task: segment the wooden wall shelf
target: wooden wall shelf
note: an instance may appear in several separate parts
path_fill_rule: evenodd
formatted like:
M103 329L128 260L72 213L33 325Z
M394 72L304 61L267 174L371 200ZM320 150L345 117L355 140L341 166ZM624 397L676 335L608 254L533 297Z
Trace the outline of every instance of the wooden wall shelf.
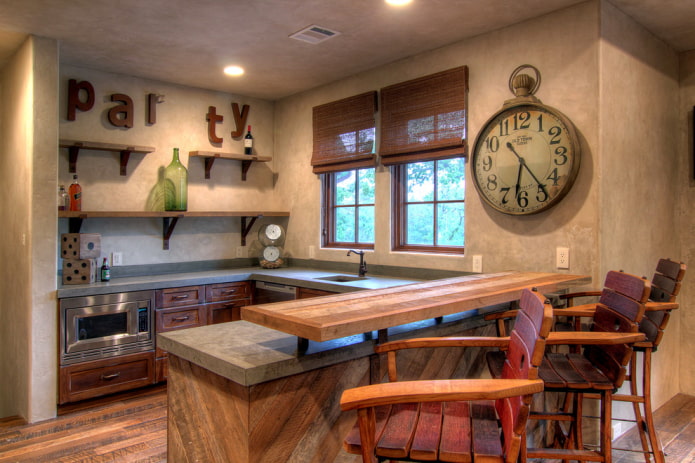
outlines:
M79 150L84 149L101 151L120 152L120 175L123 176L127 175L127 165L131 153L146 154L155 151L155 147L94 142L63 139L59 139L59 146L62 148L68 148L69 152L69 173L76 173L76 167Z
M189 157L200 157L204 158L205 166L205 178L210 180L210 173L215 160L219 158L224 159L237 160L242 162L242 181L245 181L247 172L253 162L268 162L272 160L272 157L268 156L248 155L241 154L225 153L205 151L189 151Z
M289 217L289 212L279 211L59 211L58 218L69 218L69 233L79 233L84 219L93 218L162 218L163 224L163 249L168 251L170 238L179 219L186 217L241 217L241 246L246 246L246 238L251 228L257 219L261 217Z

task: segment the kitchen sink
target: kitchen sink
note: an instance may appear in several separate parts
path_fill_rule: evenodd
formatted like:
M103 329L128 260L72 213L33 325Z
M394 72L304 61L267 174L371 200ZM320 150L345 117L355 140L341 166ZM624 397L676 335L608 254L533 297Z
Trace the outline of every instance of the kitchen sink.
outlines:
M339 282L349 282L363 280L367 279L369 277L361 276L363 277L351 275L332 275L330 276L320 277L316 277L315 279L328 281Z

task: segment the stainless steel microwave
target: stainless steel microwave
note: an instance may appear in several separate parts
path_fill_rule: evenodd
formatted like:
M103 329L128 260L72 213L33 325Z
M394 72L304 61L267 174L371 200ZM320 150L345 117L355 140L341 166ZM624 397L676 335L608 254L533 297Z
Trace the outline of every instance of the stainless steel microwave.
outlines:
M154 349L153 311L154 307L154 290L60 299L60 354L61 365L70 364Z

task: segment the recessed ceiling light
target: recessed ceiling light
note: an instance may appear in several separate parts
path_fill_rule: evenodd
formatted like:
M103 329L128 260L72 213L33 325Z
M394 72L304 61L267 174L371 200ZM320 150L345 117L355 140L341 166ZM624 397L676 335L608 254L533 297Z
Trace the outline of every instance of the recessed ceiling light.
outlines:
M411 3L412 0L385 0L386 2L387 3L394 6L403 6L408 4Z
M240 76L244 74L244 70L241 66L231 65L233 66L228 66L224 68L224 72L226 75L233 76Z

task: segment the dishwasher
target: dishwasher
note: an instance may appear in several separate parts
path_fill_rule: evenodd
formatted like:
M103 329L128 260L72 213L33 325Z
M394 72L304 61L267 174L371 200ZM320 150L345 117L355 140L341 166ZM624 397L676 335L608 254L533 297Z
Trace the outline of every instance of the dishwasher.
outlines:
M259 281L255 281L254 304L261 304L293 300L296 298L296 287L278 283Z

